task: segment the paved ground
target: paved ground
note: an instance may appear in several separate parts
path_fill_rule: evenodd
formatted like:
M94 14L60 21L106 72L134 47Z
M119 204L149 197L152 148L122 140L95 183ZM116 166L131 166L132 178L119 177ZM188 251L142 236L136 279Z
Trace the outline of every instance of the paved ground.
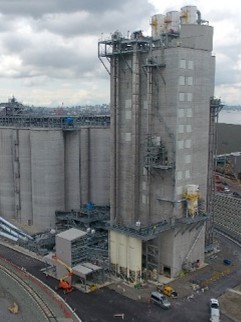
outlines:
M241 306L241 301L238 293L230 292L230 289L236 289L241 282L241 255L240 248L228 241L226 242L223 237L219 237L220 248L220 252L210 255L207 260L210 265L195 272L193 272L171 283L179 293L179 298L176 300L172 300L172 308L166 311L154 305L149 303L150 291L156 287L154 285L146 287L142 289L133 289L121 283L111 287L115 289L104 288L92 293L84 294L77 290L63 297L81 318L83 322L115 322L122 319L119 317L114 317L115 314L124 314L124 322L143 322L150 321L154 322L158 321L167 322L203 322L209 320L209 313L208 302L211 297L220 298L221 306L221 318L222 322L241 321L239 315L235 316L235 310ZM33 274L47 283L50 287L55 288L57 281L51 278L46 279L45 275L39 270L43 267L43 263L20 254L12 253L12 251L4 249L0 246L0 254L13 258L16 264L23 265ZM237 298L233 308L228 304L227 299L223 298L227 293L230 297L230 293L234 294ZM195 282L203 287L208 286L208 290L204 291L193 291L191 282ZM226 266L222 263L224 258L228 258L233 261L231 266ZM187 298L191 295L190 299Z
M175 311L182 308L178 321L180 321L186 314L187 321L204 321L209 315L208 302L211 297L219 298L221 306L222 318L222 322L227 322L231 321L240 322L241 292L241 248L226 240L223 236L216 235L216 252L211 253L206 255L206 265L201 269L191 272L184 276L168 283L178 292L178 299L171 300ZM123 282L119 282L109 287L115 290L115 291L127 297L143 303L149 303L150 293L156 289L156 285L152 284L147 285L142 288L137 290L130 287ZM223 263L223 259L230 259L232 264L228 266ZM171 319L171 315L169 311L169 321L176 321ZM195 318L195 312L200 315L200 320L198 314ZM194 311L192 306L195 306Z

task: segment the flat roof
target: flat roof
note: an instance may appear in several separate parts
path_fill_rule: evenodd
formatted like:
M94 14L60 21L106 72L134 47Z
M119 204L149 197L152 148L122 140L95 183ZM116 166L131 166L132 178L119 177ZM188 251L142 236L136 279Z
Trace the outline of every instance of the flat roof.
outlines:
M83 278L86 278L87 275L98 270L102 269L102 268L98 266L91 263L85 262L87 263L82 263L77 265L72 268L74 274Z
M82 263L82 265L88 268L94 270L92 271L96 271L102 269L102 268L98 266L88 262L84 263Z
M73 272L74 274L83 278L87 278L85 277L92 272L92 269L90 269L80 264L77 265L72 268L73 270Z
M69 229L58 234L57 233L57 237L59 237L70 241L73 240L83 237L87 234L86 232L79 229L73 228L71 228Z

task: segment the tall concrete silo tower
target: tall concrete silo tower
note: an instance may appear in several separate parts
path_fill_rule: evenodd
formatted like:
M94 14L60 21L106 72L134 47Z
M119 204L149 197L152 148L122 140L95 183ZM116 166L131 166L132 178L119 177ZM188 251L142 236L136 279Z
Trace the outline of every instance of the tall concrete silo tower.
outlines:
M134 32L126 38L119 32L112 33L111 39L99 41L99 57L110 75L111 85L111 135L112 139L111 168L111 226L109 235L111 263L114 271L125 278L135 282L142 276L157 279L159 274L164 274L172 277L177 276L182 269L197 265L204 260L205 228L207 217L207 197L208 175L210 101L214 91L215 59L212 55L213 28L201 19L201 14L194 5L176 11L169 12L165 15L156 15L151 18L152 34L149 38L144 36L141 31ZM104 58L110 61L109 66Z

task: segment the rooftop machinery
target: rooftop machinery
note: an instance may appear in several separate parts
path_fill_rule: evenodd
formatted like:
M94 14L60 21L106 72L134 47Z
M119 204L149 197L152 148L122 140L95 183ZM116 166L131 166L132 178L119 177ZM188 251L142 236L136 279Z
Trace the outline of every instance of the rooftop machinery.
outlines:
M173 277L179 274L186 259L193 263L204 258L205 223L208 217L207 211L208 179L210 97L213 97L214 87L215 59L212 55L212 46L213 28L204 20L196 6L186 6L177 11L154 15L151 20L151 36L145 36L139 29L126 37L119 31L114 32L109 39L100 39L98 46L98 56L110 76L111 88L111 174L110 204L111 208L109 242L112 266L116 272L125 278L137 281L146 271L154 276L165 274Z

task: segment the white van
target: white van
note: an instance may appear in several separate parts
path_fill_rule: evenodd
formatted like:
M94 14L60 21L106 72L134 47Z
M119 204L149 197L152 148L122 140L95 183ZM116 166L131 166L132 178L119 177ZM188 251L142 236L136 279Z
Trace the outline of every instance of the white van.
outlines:
M152 302L160 306L164 309L169 309L171 305L171 304L166 297L166 296L161 293L157 291L155 291L151 293L151 302Z
M210 301L210 322L218 322L220 321L220 317L219 302L217 299L211 298Z

